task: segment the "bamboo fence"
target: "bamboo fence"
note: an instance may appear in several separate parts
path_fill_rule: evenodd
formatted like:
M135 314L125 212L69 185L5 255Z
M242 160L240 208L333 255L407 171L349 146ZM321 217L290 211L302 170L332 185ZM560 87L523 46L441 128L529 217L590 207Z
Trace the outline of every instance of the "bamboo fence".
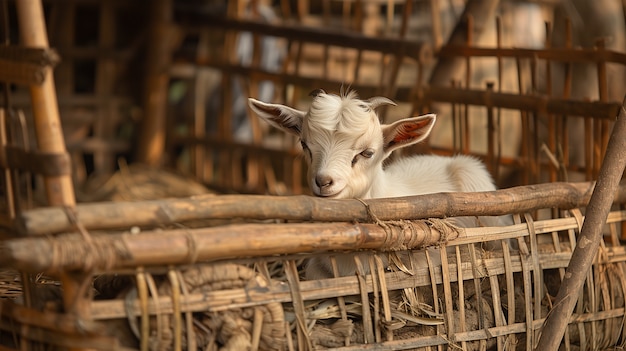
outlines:
M317 198L248 196L223 199L219 196L115 203L132 214L125 220L104 226L83 220L91 210L102 215L109 203L77 205L70 227L65 223L45 235L37 225L24 226L26 236L5 240L0 247L0 264L31 273L85 272L86 306L80 315L59 312L57 285L37 285L32 293L37 304L29 307L2 300L2 330L27 344L109 350L186 349L215 349L303 350L325 348L348 350L369 349L386 350L427 348L439 345L475 350L485 347L496 350L532 350L569 261L584 219L585 206L593 189L593 183L556 184L521 187L477 194L437 194L395 199L323 201ZM626 184L615 195L615 205L604 226L604 237L580 295L564 339L566 346L597 349L621 345L626 251L618 242L626 213L617 206L626 202ZM308 259L329 259L347 253L358 253L354 258L357 269L353 275L306 280L302 275ZM513 213L514 223L503 227L457 228L443 218L448 216L497 215ZM48 216L45 211L65 211L60 208L27 210L21 217L68 217L68 211ZM216 220L231 217L230 223L188 228L184 223L194 220ZM154 208L155 217L133 220L133 208ZM241 209L219 205L236 199ZM434 202L446 205L425 211ZM540 218L528 213L541 213Z
M7 143L5 114L0 112L2 151L0 162L8 179L15 170L44 174L50 207L14 211L1 223L4 229L0 250L0 266L16 270L10 299L0 300L0 350L80 349L97 350L424 350L443 349L484 350L535 350L563 283L585 221L594 183L553 182L482 193L434 194L394 199L332 200L300 196L201 195L188 198L74 204L74 195L65 188L69 181L64 143L58 132L58 112L50 92L51 76L49 67L32 90L42 149L47 152L37 160L48 160L55 167L34 165L34 161L19 163L25 151ZM295 87L286 102L295 101L299 89L340 85L329 72L330 45L355 50L355 80L368 49L382 53L380 81L386 84L355 86L364 96L382 94L412 102L416 111L438 101L461 106L473 105L520 110L527 135L533 134L528 123L547 116L551 135L559 133L555 115L582 117L594 130L584 130L585 148L594 150L585 161L587 179L593 179L598 170L611 120L620 110L619 102L583 101L537 94L516 94L447 86L437 78L430 87L423 86L422 66L433 57L428 44L405 40L411 1L406 1L398 38L378 39L364 35L238 18L230 8L228 18L183 14L180 25L186 29L226 27L222 60L179 53L172 59L217 68L227 76L250 76L250 96L261 79ZM564 350L625 348L626 250L620 243L626 232L626 183L614 193L612 209L601 223L601 240L591 253L594 258L580 291L575 291L573 313L565 315ZM203 146L216 146L221 175L232 184L258 188L275 177L266 167L273 155L286 155L286 168L294 193L300 193L300 165L287 163L296 155L294 149L254 151L258 145L239 145L226 136L219 140L207 139L201 122L191 134L173 141L194 147L199 163L212 163L210 152L200 152ZM592 62L599 67L622 62L625 56L600 46L592 50L475 48L471 44L475 20L488 15L496 2L481 2L469 1L466 28L466 46L446 45L437 54L441 62L455 62L445 73L465 62L469 73L471 58L493 56L522 60L537 61ZM288 62L279 73L229 62L235 30L282 37L289 42ZM161 1L153 16L151 52L170 52L173 39L168 1ZM161 111L153 116L154 128L146 129L138 156L152 164L163 147L164 117ZM525 172L527 182L540 179L540 170L547 168L553 181L561 164L546 166L537 149L525 149L519 159L507 161ZM299 70L305 45L323 45L323 75L307 78ZM461 228L448 219L455 217L506 216L512 222L501 227L483 227ZM156 95L162 94L169 57L162 56L150 66L148 78ZM415 86L401 88L396 82L404 59L414 60L419 72ZM328 262L330 270L324 278L306 278L313 262ZM488 136L487 162L507 162L495 152L496 137ZM354 262L354 273L341 276L338 261L347 257ZM35 1L18 1L24 19L34 9ZM145 111L157 111L162 102L152 102L146 89ZM106 77L111 64L104 59L97 72ZM221 129L228 131L229 109L224 108ZM104 79L96 91L107 95L112 91ZM212 166L199 164L196 172L212 174ZM101 43L110 45L111 32L103 31ZM110 7L101 14L110 23L113 17ZM598 82L606 81L606 72L598 68ZM238 175L244 167L251 178L245 181ZM528 138L527 148L534 148L539 140ZM262 136L256 128L253 141L258 144ZM546 148L554 152L557 144L553 139ZM14 188L6 181L7 198ZM110 155L95 162L105 164Z

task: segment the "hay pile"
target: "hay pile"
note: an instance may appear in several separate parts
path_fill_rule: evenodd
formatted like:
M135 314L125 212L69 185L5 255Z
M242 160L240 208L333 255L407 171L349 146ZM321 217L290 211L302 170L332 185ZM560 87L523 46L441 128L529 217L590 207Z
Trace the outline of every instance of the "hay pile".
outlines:
M186 197L213 193L208 188L191 178L168 171L138 164L126 165L122 163L119 170L112 175L96 176L92 177L81 187L76 190L77 201L82 202L154 200L176 197Z

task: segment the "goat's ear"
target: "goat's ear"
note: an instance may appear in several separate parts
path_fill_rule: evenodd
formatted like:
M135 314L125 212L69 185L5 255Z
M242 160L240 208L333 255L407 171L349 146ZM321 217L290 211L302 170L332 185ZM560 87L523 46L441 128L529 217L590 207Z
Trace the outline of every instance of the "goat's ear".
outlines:
M391 105L396 106L397 104L393 101L385 97L381 97L380 96L376 97L373 97L367 100L368 103L372 109L376 109L378 107L382 105Z
M263 119L275 127L282 130L300 137L301 133L303 119L306 113L284 105L265 103L250 97L248 101L250 108L255 112Z
M429 114L421 116L399 120L389 125L383 125L382 127L383 133L384 151L389 152L402 147L417 143L425 139L430 133L436 121L436 114Z

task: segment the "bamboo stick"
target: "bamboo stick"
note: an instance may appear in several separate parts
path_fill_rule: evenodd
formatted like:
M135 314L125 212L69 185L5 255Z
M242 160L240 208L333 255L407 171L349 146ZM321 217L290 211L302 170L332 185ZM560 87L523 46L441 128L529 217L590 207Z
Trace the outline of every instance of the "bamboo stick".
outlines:
M538 112L549 114L561 114L587 116L599 119L612 120L619 112L620 104L616 102L611 103L596 101L592 102L554 98L547 98L543 96L535 95L523 95L508 93L487 92L483 90L474 90L458 88L447 87L432 87L425 89L423 93L425 100L433 100L439 102L460 103L472 105L485 106L489 101L493 107Z
M33 111L35 131L39 150L44 153L65 154L66 151L57 102L54 80L52 70L48 68L45 73L45 80L39 85L33 85L29 86ZM16 3L21 39L25 46L45 49L49 47L42 5L39 0L25 0ZM50 205L60 205L71 206L75 204L75 200L71 178L67 175L51 177L45 177L44 180L47 198Z
M49 311L43 312L16 304L10 300L5 300L0 303L0 314L5 317L11 318L22 325L26 325L48 329L54 329L66 334L79 334L95 336L103 332L104 326L87 320L80 320L77 316L69 314L60 314Z
M470 0L466 2L464 11L445 45L466 45L468 38L479 38L485 27L494 17L495 12L499 2L498 0ZM430 85L446 85L452 80L460 81L462 74L465 60L460 57L444 57L438 54L438 61L431 74L429 81ZM475 33L468 33L468 21L473 21L471 28Z
M90 242L82 240L83 236L77 233L65 234L54 237L35 237L6 240L0 243L0 265L13 267L27 272L87 271L132 268L140 266L163 266L173 264L191 264L201 261L210 261L250 257L265 257L279 255L367 249L386 251L419 248L446 242L450 245L462 245L494 240L516 239L528 235L528 225L520 224L504 227L464 228L453 229L439 220L423 221L405 221L387 222L383 225L375 224L328 223L244 224L194 229L158 230L138 234L127 233L92 233ZM577 229L579 224L574 217L533 222L535 234L551 233L555 231ZM616 212L609 217L608 224L626 219L626 212Z
M227 28L234 31L248 31L262 35L274 36L306 43L311 43L374 51L391 54L402 52L420 62L429 61L432 57L432 47L429 43L396 38L371 37L354 31L339 31L329 28L319 28L300 25L287 24L281 25L266 23L255 20L250 20L227 18L195 13L186 13L180 15L183 26L195 27L200 26L204 28L208 27Z
M75 209L78 220L87 230L126 228L133 226L149 226L169 224L202 219L223 219L244 218L257 220L276 219L307 221L355 221L364 222L372 220L368 210L380 220L409 219L420 219L434 217L469 216L480 215L500 215L532 211L542 208L553 208L570 209L586 205L593 188L593 183L552 183L517 187L490 192L474 193L443 193L387 199L370 199L362 201L353 199L332 200L306 196L258 196L240 195L200 196L183 199L169 199L135 202L110 202L78 204ZM62 232L72 230L74 224L63 207L46 207L22 212L18 218L18 231L23 234L36 235ZM616 195L616 203L626 202L626 183Z
M167 89L169 82L168 68L171 60L171 54L174 38L171 22L172 12L172 0L160 0L151 5L152 15L150 29L150 45L145 59L147 62L143 101L144 112L138 138L139 140L136 156L138 162L157 166L162 162L161 157L164 153L165 143L165 127L167 95Z
M587 216L583 224L579 238L571 260L554 303L554 307L546 319L542 333L535 350L544 351L557 350L561 341L569 319L576 304L578 293L583 285L602 239L602 228L608 216L615 193L626 166L626 158L623 153L626 148L626 96L623 103L608 144L606 154L600 172L598 180L587 209Z
M620 104L613 102L604 103L596 101L592 102L552 98L543 96L525 95L521 96L517 94L492 92L490 96L493 107L519 110L524 111L538 111L549 113L579 115L605 119L612 119L618 113ZM298 86L306 86L331 90L344 83L342 80L306 77L296 74L271 72L259 68L245 67L238 65L208 60L194 57L188 58L178 56L177 61L189 61L200 66L211 67L228 73L253 77L258 80L270 80L280 85L291 84ZM484 106L486 99L486 92L482 90L474 90L462 88L452 88L448 86L432 86L419 91L420 96L411 96L412 88L398 88L396 94L388 97L399 101L413 101L417 99L428 101L459 103ZM362 96L370 96L377 95L378 87L360 84L353 84L352 87Z
M107 51L114 51L116 36L116 9L113 3L109 2L103 2L100 6L99 11L98 46ZM100 97L107 99L114 93L116 83L118 76L114 59L105 56L97 59L96 71L95 94ZM107 140L115 139L115 122L120 120L116 106L109 102L97 108L96 117L93 126L95 136ZM94 152L93 158L95 173L100 174L110 174L114 172L115 166L115 154L102 149Z
M29 87L33 112L35 133L38 147L40 152L61 155L67 154L60 118L52 69L46 69L44 81L39 85L33 85ZM21 39L24 45L29 47L48 48L48 39L41 0L24 0L16 3ZM89 321L89 311L87 307L83 289L84 285L77 281L77 275L70 275L62 273L60 278L63 283L63 296L64 306L67 313L74 314ZM54 206L62 205L71 207L75 205L75 198L72 180L68 174L54 176L45 176L44 181L46 196L49 205ZM71 351L88 350L80 347L70 347Z
M138 234L91 234L91 243L81 239L81 234L66 234L54 238L36 237L8 240L0 243L0 265L30 272L50 272L103 269L157 265L194 263L199 260L214 260L218 259L309 252L325 250L346 250L369 249L396 250L433 245L458 237L462 229L455 230L445 224L435 227L425 221L403 222L400 226L389 225L384 228L376 224L329 223L263 224L244 224L198 229L155 231Z
M626 59L626 53L604 49L574 48L556 48L536 49L514 48L503 48L469 47L456 44L442 47L437 55L441 57L455 57L459 56L486 57L520 58L531 59L535 58L561 62L581 62L583 63L598 62L623 63Z

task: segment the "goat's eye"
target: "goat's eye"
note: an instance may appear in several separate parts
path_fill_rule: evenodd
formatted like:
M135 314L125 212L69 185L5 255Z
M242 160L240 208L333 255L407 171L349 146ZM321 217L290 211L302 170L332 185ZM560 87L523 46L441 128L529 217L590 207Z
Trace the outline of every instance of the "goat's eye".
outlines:
M352 163L352 166L354 166L358 160L359 157L370 158L373 156L374 152L374 151L370 149L367 149L354 156L351 163Z
M305 152L309 155L311 154L310 150L308 146L305 142L301 140L300 143L303 150Z
M374 151L370 149L367 149L363 151L358 155L360 155L366 158L371 158L373 156L374 152Z

